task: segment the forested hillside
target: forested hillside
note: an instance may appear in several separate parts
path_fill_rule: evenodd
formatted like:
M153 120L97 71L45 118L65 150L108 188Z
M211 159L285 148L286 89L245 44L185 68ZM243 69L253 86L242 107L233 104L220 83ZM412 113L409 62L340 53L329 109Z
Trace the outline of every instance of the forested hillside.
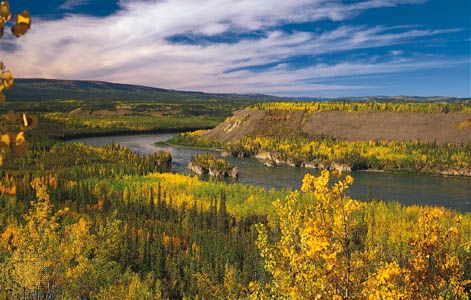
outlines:
M15 88L7 93L8 100L16 102L19 101L46 101L67 100L71 99L76 100L108 102L111 101L145 101L177 103L195 101L203 101L224 100L228 101L249 100L261 101L270 100L276 100L276 97L266 95L248 94L214 94L191 91L180 91L136 85L112 83L108 82L96 81L63 80L49 79L20 79L15 80Z

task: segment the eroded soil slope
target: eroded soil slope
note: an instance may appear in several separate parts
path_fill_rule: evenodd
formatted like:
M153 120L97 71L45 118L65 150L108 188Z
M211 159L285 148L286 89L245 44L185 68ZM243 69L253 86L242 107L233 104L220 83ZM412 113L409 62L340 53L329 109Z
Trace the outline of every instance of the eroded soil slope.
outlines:
M405 112L374 111L360 112L330 111L317 112L262 110L245 109L237 112L223 123L205 134L207 138L221 142L238 140L247 135L304 136L313 137L323 135L338 139L355 141L376 140L392 140L403 141L416 140L443 143L471 143L471 114L463 113L427 113Z

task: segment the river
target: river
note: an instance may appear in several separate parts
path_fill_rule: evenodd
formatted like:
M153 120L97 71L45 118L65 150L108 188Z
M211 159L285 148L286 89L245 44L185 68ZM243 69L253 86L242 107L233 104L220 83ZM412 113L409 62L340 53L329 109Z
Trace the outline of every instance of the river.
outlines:
M409 174L398 174L394 173L357 171L351 173L356 182L348 191L353 198L365 200L378 199L386 201L397 201L406 205L414 204L443 206L463 212L471 212L471 178L449 177ZM113 143L117 143L134 151L143 154L149 154L159 150L166 150L172 154L173 162L173 171L188 174L187 166L192 156L202 153L212 153L219 156L219 151L165 146L154 146L155 142L169 140L175 134L147 134L138 135L95 137L75 139L71 141L89 144L95 146L100 146ZM288 188L292 189L299 188L304 174L308 172L318 174L316 170L280 166L268 168L253 158L226 158L229 162L237 166L240 170L240 177L238 181L242 183L263 186L267 188Z

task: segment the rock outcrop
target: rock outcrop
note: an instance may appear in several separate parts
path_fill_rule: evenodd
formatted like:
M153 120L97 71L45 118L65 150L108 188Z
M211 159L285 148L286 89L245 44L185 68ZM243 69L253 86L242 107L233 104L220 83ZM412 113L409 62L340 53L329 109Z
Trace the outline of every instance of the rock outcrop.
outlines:
M302 167L315 169L328 170L334 170L344 172L349 172L353 170L352 166L335 162L313 161L304 161L300 159L292 158L284 158L278 153L271 153L267 151L262 150L254 156L265 165L270 167L272 166L287 165L293 167Z
M471 169L447 169L449 170L440 171L441 175L450 176L471 176Z
M193 173L199 175L208 175L212 177L217 177L221 178L224 177L239 178L239 169L236 167L228 163L224 159L219 159L212 155L206 154L204 155L198 155L193 157L188 165L188 169Z

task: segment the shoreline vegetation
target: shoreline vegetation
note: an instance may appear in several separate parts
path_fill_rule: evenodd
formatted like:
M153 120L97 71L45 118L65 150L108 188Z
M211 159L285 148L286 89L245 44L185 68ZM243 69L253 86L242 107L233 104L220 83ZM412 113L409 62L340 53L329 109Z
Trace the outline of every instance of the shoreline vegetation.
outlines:
M471 155L471 145L457 145L451 144L443 145L432 143L408 142L387 142L383 141L357 142L336 141L329 139L312 140L304 139L282 139L262 137L245 137L242 141L223 144L208 140L201 136L204 131L197 131L188 133L179 133L173 138L165 143L169 145L207 149L222 149L222 156L245 157L254 157L267 166L284 165L294 167L301 167L324 170L349 171L375 171L439 175L444 176L460 176L467 177L471 176L471 167L469 159Z
M225 151L223 148L209 147L198 146L194 146L182 144L176 144L172 143L173 139L172 137L172 139L165 141L159 141L154 143L155 146L170 147L179 148L194 149L203 150L216 151L221 152L221 153ZM188 133L186 132L177 132L177 134Z
M219 144L213 147L206 147L195 145L186 144L184 143L180 144L177 137L175 137L169 140L156 142L153 144L157 146L189 149L193 149L215 151L220 152L222 157L252 157L254 156L235 155L233 156L230 152L226 150ZM471 176L441 173L416 173L404 171L396 170L367 169L355 169L357 170L347 169L348 170L343 169L342 172L356 171L359 172L385 173L398 174L412 174L433 176L454 177L461 177L466 178ZM263 164L268 167L274 167L279 166L262 160L258 160ZM300 167L308 169L317 169L314 167L305 165ZM190 132L179 132L177 134L187 134ZM331 169L331 171L337 170L338 172L340 170L336 168ZM280 164L280 166L290 166L287 164ZM292 165L291 165L291 167L297 167Z

